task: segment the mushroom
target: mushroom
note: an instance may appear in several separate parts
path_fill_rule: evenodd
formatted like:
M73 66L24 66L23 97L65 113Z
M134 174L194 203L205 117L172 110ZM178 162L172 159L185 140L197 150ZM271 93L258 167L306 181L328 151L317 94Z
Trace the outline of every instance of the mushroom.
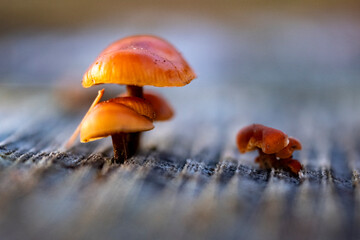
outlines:
M145 116L146 116L153 121L156 117L157 116L156 111L151 103L145 99L139 98L137 97L126 96L122 97L119 97L108 100L108 101L120 103L125 105L131 108L141 114ZM135 133L129 133L127 137L127 141L132 144L127 144L127 156L132 156L137 150L138 145L139 147L141 132L137 132Z
M254 150L259 147L264 153L268 154L272 154L278 152L288 145L289 141L287 135L280 131L276 129L272 128L259 124L253 124L243 128L238 132L237 137L237 145L240 152L243 153Z
M108 101L99 103L93 108L89 112L82 122L80 129L80 138L81 142L87 142L110 136L112 137L114 152L114 161L118 163L123 163L128 156L127 139L127 133L131 133L152 130L154 127L150 118L154 116L154 112L149 111L148 106L142 103L138 104L138 102L134 103L130 98L126 100L117 102L117 100ZM133 109L139 110L137 112ZM132 103L128 103L132 101Z
M144 100L145 100L149 103L150 103L155 113L154 121L164 121L168 120L172 118L174 114L174 112L172 108L168 102L160 95L157 93L146 90L143 94ZM140 142L141 133L140 132L138 133L133 133L129 135L129 139L131 144L130 143L128 147L129 151L129 155L133 155L135 153ZM121 97L126 97L128 93L126 91L126 93L119 95Z
M143 98L143 86L148 85L160 87L178 87L183 86L191 82L197 76L189 65L175 47L163 39L158 37L147 35L138 35L124 38L113 43L103 50L84 75L82 83L83 87L87 88L95 85L109 83L126 85L128 96ZM131 133L129 137L129 143L135 151L138 147L139 134L135 133Z
M302 167L300 163L296 159L291 159L292 155L295 150L301 150L302 147L300 141L292 137L288 138L287 135L279 130L259 124L252 124L240 130L237 135L237 145L240 152L244 153L258 149L259 155L254 161L259 164L261 168L269 169L271 168L282 169L298 174Z

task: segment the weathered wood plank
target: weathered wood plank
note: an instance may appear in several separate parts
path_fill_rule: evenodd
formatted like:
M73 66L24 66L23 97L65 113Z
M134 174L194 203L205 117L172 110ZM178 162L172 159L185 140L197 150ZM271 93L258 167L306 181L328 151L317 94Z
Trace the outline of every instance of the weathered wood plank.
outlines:
M0 104L0 236L5 239L38 238L65 239L101 238L116 239L123 237L134 238L183 238L202 239L235 238L259 239L265 236L269 239L303 238L320 239L335 239L340 236L354 237L358 219L358 187L353 188L352 184L358 185L357 169L359 152L357 132L347 131L345 137L334 127L337 121L343 121L343 115L328 119L335 112L345 112L351 116L353 107L346 102L330 108L326 103L318 102L329 108L330 112L309 106L294 115L292 111L278 111L279 101L273 94L264 92L260 89L245 89L236 95L228 88L218 89L214 98L199 97L196 88L186 90L187 99L197 99L199 106L175 94L171 100L177 109L177 117L171 122L157 124L155 130L144 134L141 151L122 166L110 165L110 159L112 155L111 144L108 140L85 144L78 143L67 151L62 150L62 145L81 119L81 115L64 115L51 100L51 96L47 91L31 92L9 89L1 89L1 93L11 91L15 94L0 95L0 100L9 104ZM258 121L278 127L301 139L305 149L296 155L305 165L305 170L300 180L284 172L259 170L253 161L254 154L239 155L235 145L235 133L241 126ZM249 104L242 99L250 99L254 92L262 98ZM15 97L19 92L30 97L26 101ZM358 122L348 120L348 126L359 127ZM237 103L236 110L228 105L233 101ZM289 108L290 102L284 102L282 108ZM205 103L212 107L206 109ZM354 143L350 147L347 142Z

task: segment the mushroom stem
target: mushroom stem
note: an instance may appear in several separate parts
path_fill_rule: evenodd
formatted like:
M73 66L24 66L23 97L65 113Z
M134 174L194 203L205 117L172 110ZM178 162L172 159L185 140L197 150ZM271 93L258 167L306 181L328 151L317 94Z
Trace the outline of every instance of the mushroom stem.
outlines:
M139 146L140 142L140 132L135 132L137 133L129 133L128 136L127 151L128 149L128 157L129 157L133 156L136 152ZM128 96L143 98L143 87L141 87L133 85L127 85L127 88Z
M119 134L115 134L111 135L112 139L114 155L114 157L113 161L116 163L122 164L128 157L128 153L127 134L125 133L117 133Z
M143 87L141 87L133 85L127 85L127 88L128 96L132 96L136 97L143 98Z

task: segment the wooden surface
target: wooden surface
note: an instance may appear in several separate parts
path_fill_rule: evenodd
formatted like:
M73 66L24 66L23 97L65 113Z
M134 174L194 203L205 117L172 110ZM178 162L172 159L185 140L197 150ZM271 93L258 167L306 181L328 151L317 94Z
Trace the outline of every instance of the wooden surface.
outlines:
M110 139L84 144L78 143L68 151L62 150L62 145L74 129L86 109L79 110L77 114L65 112L59 107L58 100L50 89L25 89L1 86L0 94L0 239L131 239L289 239L355 239L359 236L360 216L359 212L360 192L358 186L360 165L359 152L359 96L357 88L343 88L303 89L288 87L267 86L263 88L257 86L237 87L210 85L203 87L202 83L195 83L184 88L162 89L163 93L172 103L177 111L175 120L165 123L157 123L154 130L144 134L141 151L124 165L111 165L109 161L112 155ZM260 170L253 162L254 154L239 155L235 145L235 134L239 128L253 122L258 122L279 128L302 141L304 150L295 155L306 167L300 178L295 178L284 172Z
M37 239L272 239L360 239L360 81L360 21L357 1L277 1L269 3L264 1L184 1L130 1L126 4L122 1L90 1L83 2L67 1L28 1L30 2L9 1L0 8L0 51L3 56L0 60L0 240ZM96 95L97 89L81 89L81 77L98 53L115 40L129 35L145 33L159 35L174 44L189 62L199 77L186 87L153 89L162 93L174 107L176 114L173 121L155 124L155 129L143 134L141 151L123 165L110 165L112 153L110 138L86 144L77 144L65 152L63 145L77 125ZM252 123L259 123L277 128L301 140L304 149L294 156L304 164L304 170L299 179L285 172L260 170L254 162L255 153L240 155L235 144L235 136L238 129ZM104 99L115 96L125 89L108 84Z

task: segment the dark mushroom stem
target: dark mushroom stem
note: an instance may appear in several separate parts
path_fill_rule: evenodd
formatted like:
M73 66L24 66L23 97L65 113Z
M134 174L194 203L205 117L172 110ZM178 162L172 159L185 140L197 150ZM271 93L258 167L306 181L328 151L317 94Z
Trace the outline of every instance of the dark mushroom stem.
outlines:
M113 162L120 164L124 163L124 162L128 157L128 139L127 141L128 134L124 133L119 133L111 135L112 139L114 155Z
M127 91L129 96L140 97L138 98L143 98L143 87L141 87L133 85L127 85Z
M128 149L128 157L130 157L134 155L138 149L138 148L140 144L140 132L135 132L137 133L129 133L128 136L127 151ZM128 96L132 96L136 97L143 98L143 87L136 86L132 85L127 85L127 88Z

